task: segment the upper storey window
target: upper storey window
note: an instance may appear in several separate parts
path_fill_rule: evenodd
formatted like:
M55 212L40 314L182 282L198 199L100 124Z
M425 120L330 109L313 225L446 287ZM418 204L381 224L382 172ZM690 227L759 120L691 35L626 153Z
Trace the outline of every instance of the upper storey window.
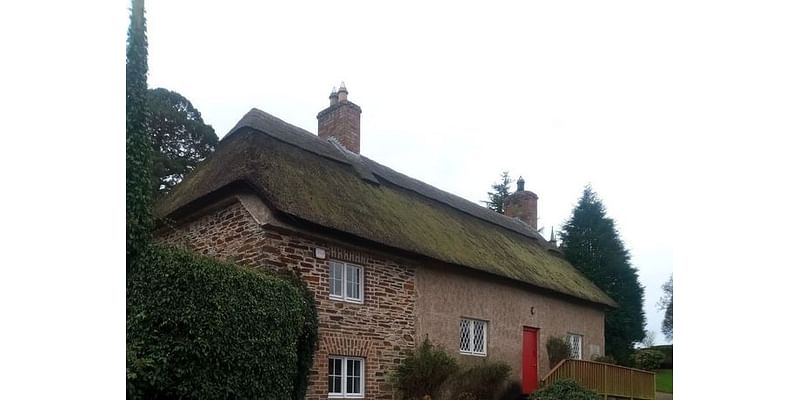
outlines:
M363 266L337 261L330 260L330 298L352 302L363 303Z

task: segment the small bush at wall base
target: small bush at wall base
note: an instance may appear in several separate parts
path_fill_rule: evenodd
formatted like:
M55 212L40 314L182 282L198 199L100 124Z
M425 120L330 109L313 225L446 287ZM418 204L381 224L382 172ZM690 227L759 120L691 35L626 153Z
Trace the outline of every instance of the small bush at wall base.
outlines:
M205 399L249 398L290 399L304 398L305 389L299 382L306 382L308 362L303 360L307 355L298 355L298 349L313 348L314 344L307 342L316 338L316 323L302 288L280 278L179 250L150 248L127 275L127 398L132 399L153 399L182 398Z
M592 357L592 361L600 362L610 364L614 364L616 365L617 363L613 356L609 355L604 355L606 356L596 356Z
M467 369L457 376L454 382L455 386L453 391L457 399L466 398L473 398L468 396L473 395L475 400L492 400L499 391L508 378L511 370L510 366L502 362L488 362L484 360L479 364Z
M570 345L562 338L554 337L550 336L546 343L546 349L548 354L549 366L551 370L561 361L570 357L571 351Z
M402 399L422 399L428 396L433 396L437 394L445 381L458 371L456 360L440 347L434 347L427 338L416 348L414 352L407 354L393 373L392 381Z
M532 400L600 400L602 397L587 389L581 386L573 380L565 379L563 380L559 380L548 386L532 394L529 399Z
M660 367L661 364L665 358L665 356L661 351L657 350L650 350L646 349L644 350L640 350L635 353L631 356L633 362L636 367L641 369L648 370L654 370Z

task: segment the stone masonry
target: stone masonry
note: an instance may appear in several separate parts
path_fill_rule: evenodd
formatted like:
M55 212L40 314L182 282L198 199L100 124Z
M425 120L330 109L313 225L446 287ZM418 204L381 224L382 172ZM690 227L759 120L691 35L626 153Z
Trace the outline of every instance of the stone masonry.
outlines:
M199 253L258 269L278 271L295 271L315 294L319 317L319 344L310 378L306 399L328 399L328 357L333 355L361 357L365 359L365 399L392 399L391 389L387 381L392 368L399 363L403 351L413 349L415 338L415 268L378 255L309 238L282 228L265 228L259 225L239 201L233 204L204 215L194 220L161 232L160 240L165 243L187 247ZM363 305L329 299L329 258L361 264L364 272L364 292ZM314 258L314 248L326 249L327 259Z

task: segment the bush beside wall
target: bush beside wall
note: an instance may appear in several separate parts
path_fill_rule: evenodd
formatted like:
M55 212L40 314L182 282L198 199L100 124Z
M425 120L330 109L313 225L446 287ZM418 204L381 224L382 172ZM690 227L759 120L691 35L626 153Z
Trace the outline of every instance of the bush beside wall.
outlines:
M592 361L600 362L610 364L614 364L616 365L617 363L613 356L609 355L605 355L603 356L596 356L592 357Z
M302 399L316 340L316 318L313 303L301 287L285 279L179 250L152 247L140 260L127 276L127 397L134 399L193 398L201 399L222 398L261 398Z
M602 397L587 389L581 386L573 380L566 379L562 380L559 380L550 385L545 388L539 390L530 396L530 400L600 400Z
M562 338L550 336L546 343L546 348L548 356L550 370L552 369L562 360L570 358L571 352L570 345Z
M505 385L511 370L510 366L502 362L492 362L485 360L465 370L455 378L452 393L456 394L456 399L492 400Z
M436 396L447 379L458 371L457 361L440 346L434 347L427 338L412 352L407 354L393 372L392 381L401 398L405 400L414 400L423 399L427 396Z

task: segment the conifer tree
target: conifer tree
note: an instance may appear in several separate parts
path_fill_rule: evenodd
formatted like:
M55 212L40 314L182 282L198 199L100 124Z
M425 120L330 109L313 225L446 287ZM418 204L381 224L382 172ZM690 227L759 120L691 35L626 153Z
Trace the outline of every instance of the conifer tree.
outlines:
M633 344L645 338L645 320L643 308L644 291L638 279L638 272L630 263L630 255L620 238L614 222L611 218L607 217L604 205L588 185L560 235L566 259L618 303L619 308L607 312L605 320L605 353L626 364L633 349Z
M144 0L132 0L131 17L128 33L126 57L126 247L127 263L129 267L149 240L152 225L151 208L151 145L146 131L147 71L147 43L144 10Z
M502 214L504 213L504 201L511 193L511 179L508 171L503 171L501 174L501 180L498 182L492 185L492 191L488 192L487 193L489 200L487 201L482 201L486 206L488 208Z
M668 282L665 283L662 287L664 294L659 301L658 305L661 310L665 310L665 315L662 324L662 332L668 340L673 340L673 277L671 276Z

